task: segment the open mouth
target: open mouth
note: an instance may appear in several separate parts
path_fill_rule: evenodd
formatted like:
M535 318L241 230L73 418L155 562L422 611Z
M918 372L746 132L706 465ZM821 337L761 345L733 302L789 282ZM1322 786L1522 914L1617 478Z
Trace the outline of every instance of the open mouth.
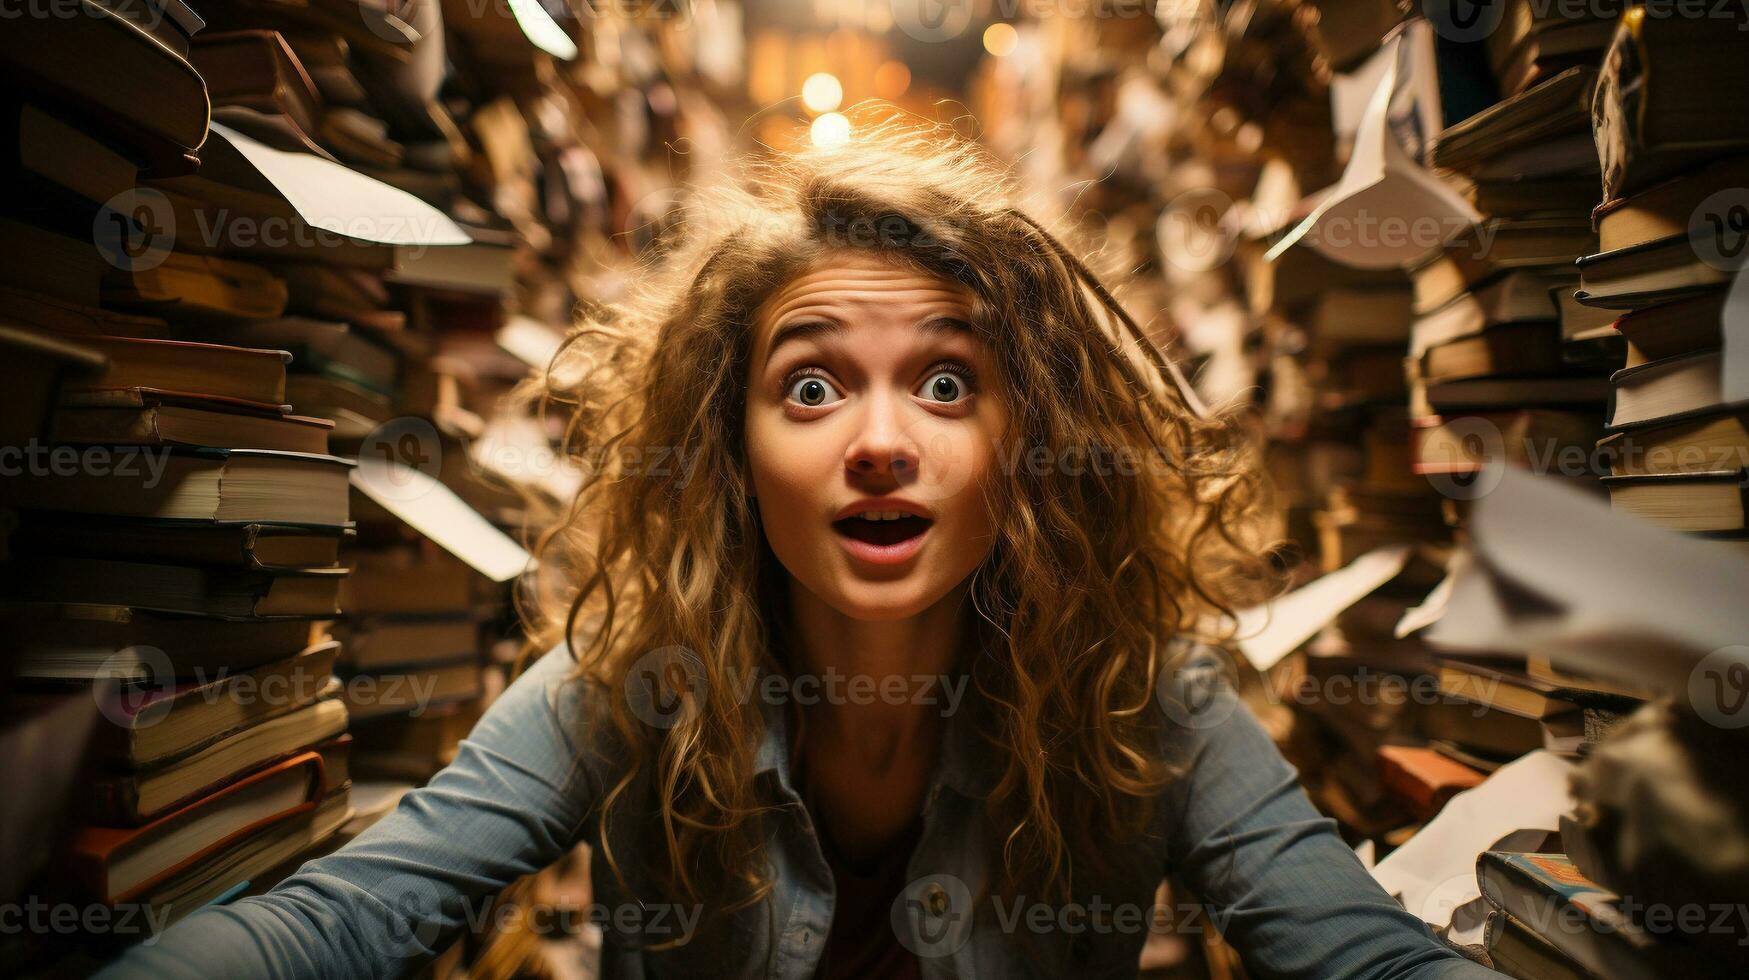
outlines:
M894 519L870 520L857 515L832 522L838 533L854 540L878 546L890 546L900 544L923 534L932 523L929 519L910 515L905 515Z

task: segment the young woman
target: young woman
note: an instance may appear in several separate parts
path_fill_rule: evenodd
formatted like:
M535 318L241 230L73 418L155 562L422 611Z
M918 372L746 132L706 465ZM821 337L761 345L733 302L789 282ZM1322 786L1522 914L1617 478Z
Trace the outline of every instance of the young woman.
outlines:
M1208 624L1265 590L1261 478L1232 429L1199 416L1176 373L1075 255L1009 201L1004 183L951 141L876 128L844 147L766 163L736 191L689 216L686 245L641 301L591 317L548 371L548 401L570 411L569 443L590 479L541 544L531 626L556 642L492 706L446 769L344 849L309 863L266 895L194 913L152 945L133 949L105 975L362 977L400 975L445 947L499 888L589 842L605 978L711 977L830 978L1134 976L1162 877L1175 872L1207 905L1180 909L1181 929L1217 927L1261 977L1493 977L1456 954L1386 895L1297 787L1294 773L1222 679Z

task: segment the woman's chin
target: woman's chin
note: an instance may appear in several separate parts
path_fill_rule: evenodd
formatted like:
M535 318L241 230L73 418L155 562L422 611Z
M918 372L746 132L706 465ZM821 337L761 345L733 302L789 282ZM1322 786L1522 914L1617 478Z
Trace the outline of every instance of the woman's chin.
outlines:
M880 582L861 580L843 583L833 591L833 605L845 616L858 620L876 622L904 620L918 615L931 607L941 596L923 588L916 582L908 579Z

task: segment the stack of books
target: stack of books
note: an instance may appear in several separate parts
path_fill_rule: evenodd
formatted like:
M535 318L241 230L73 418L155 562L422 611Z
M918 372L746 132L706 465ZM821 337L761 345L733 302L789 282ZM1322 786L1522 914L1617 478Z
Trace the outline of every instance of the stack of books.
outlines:
M346 643L342 664L358 741L357 770L366 778L424 782L452 758L456 743L478 715L483 687L482 619L491 612L480 574L426 540L414 539L351 550L354 571L344 594L348 616L336 629Z
M326 454L327 422L290 415L284 400L284 352L175 341L93 335L77 341L106 358L103 367L59 388L41 446L76 465L9 481L5 494L16 515L5 564L14 665L20 683L34 689L90 685L106 707L93 739L91 791L81 796L64 866L91 899L158 906L166 923L332 834L347 814L347 711L331 673L337 644L322 641L322 623L335 618L346 569L339 564L340 541L348 532L348 462Z
M1612 37L1621 5L1541 3L1536 0L1505 0L1500 6L1500 20L1483 40L1487 59L1503 97L1514 96L1574 66L1597 66Z
M1597 161L1590 147L1590 103L1596 84L1596 69L1577 64L1446 128L1434 142L1429 161L1458 186L1483 218L1414 269L1416 318L1411 337L1409 369L1415 432L1413 468L1462 500L1465 478L1487 462L1500 461L1596 482L1590 449L1600 434L1597 411L1607 394L1606 374L1619 352L1607 341L1608 322L1570 300L1577 281L1573 261L1595 247L1588 214L1596 202Z
M0 165L0 436L38 462L0 483L9 637L0 744L54 745L56 753L17 753L67 777L37 780L42 800L8 811L7 841L29 842L30 859L7 868L4 902L32 887L169 906L176 918L203 901L264 888L389 810L401 793L442 767L503 682L523 641L508 586L529 560L506 532L522 532L528 504L568 501L578 480L547 420L501 410L500 397L550 362L579 299L614 301L636 284L662 215L645 202L677 177L656 161L684 135L701 147L728 146L733 133L714 103L739 85L739 9L696 16L724 28L671 35L664 19L618 23L598 35L590 72L562 71L589 32L563 12L535 44L521 25L540 10L453 11L431 4L75 0L66 17L18 17L0 36L0 122L19 137ZM714 166L714 154L695 149L681 165Z
M1365 431L1399 415L1403 396L1401 350L1409 321L1409 285L1400 271L1355 269L1336 263L1306 244L1295 244L1272 262L1262 256L1268 244L1287 230L1279 226L1259 240L1240 243L1240 256L1247 270L1246 299L1269 355L1261 374L1267 384L1267 460L1282 498L1288 537L1310 554L1328 532L1331 494L1345 486L1379 487L1378 477L1403 485L1362 448Z
M1697 31L1697 25L1635 13L1624 19L1605 64L1595 115L1597 150L1604 164L1604 200L1595 211L1600 249L1582 260L1580 301L1617 317L1613 327L1626 341L1625 364L1613 375L1606 424L1610 434L1597 445L1612 474L1604 479L1614 508L1669 527L1715 539L1723 548L1749 548L1745 487L1749 465L1749 392L1731 389L1724 360L1729 338L1749 330L1738 284L1749 237L1749 147L1741 141L1732 87L1719 99L1709 74L1656 69L1649 57L1670 50L1707 52L1694 59L1710 73L1734 73L1736 86L1749 79L1741 63L1748 52L1737 31ZM1679 115L1653 115L1654 106L1685 106ZM1645 101L1637 107L1622 104L1629 97Z
M1162 337L1197 352L1243 351L1251 362L1286 534L1311 555L1298 587L1269 606L1238 611L1241 691L1271 724L1290 706L1292 725L1272 725L1314 800L1377 865L1378 878L1435 929L1519 978L1742 974L1738 928L1675 936L1646 909L1726 908L1742 865L1716 858L1744 836L1742 794L1731 774L1742 740L1724 719L1741 707L1730 586L1742 541L1743 403L1720 366L1730 350L1732 262L1743 243L1749 103L1740 16L1731 10L1505 0L1489 5L1263 0L1162 13L1165 39L1144 56L1100 44L1097 30L1061 25L1058 98L1101 105L1103 79L1149 77L1148 95L1171 104L1142 127L1118 111L1060 117L1044 102L1002 119L1015 157L1046 169L1045 188L1089 183L1111 236L1154 223L1167 286L1196 300L1173 304ZM1410 265L1410 325L1392 339L1401 377L1378 384L1329 339L1384 323L1352 297L1358 282L1412 250L1339 241L1325 215L1439 235L1445 247ZM1173 253L1185 206L1219 231L1268 238L1256 215L1277 211L1321 253L1297 243L1260 262L1255 239L1238 239L1238 262L1212 270ZM1058 171L1029 154L1047 128L1073 146L1168 146L1165 154L1064 155ZM1284 208L1255 175L1285 168L1313 195ZM993 71L989 87L1022 106L1031 90ZM1708 539L1699 546L1627 518L1630 512ZM1237 297L1250 299L1248 322L1213 313ZM1210 362L1198 390L1232 391ZM1460 917L1432 891L1466 892ZM1306 300L1291 300L1298 267L1308 268ZM1407 484L1413 479L1439 503L1431 515ZM1720 815L1705 828L1685 818L1694 811Z

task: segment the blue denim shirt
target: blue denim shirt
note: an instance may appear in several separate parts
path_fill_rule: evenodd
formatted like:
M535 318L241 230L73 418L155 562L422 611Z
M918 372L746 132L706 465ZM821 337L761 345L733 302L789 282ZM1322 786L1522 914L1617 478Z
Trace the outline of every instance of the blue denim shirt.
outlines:
M892 922L868 922L867 928L892 928L919 957L924 977L1007 980L1041 975L1017 934L1069 945L1083 977L1134 977L1161 878L1178 872L1207 904L1178 915L1183 929L1216 924L1258 977L1329 977L1482 980L1496 974L1453 953L1379 887L1298 786L1295 772L1220 675L1216 651L1194 645L1185 666L1163 682L1158 706L1174 720L1163 751L1183 771L1160 800L1157 831L1124 877L1079 907L1005 904L971 917L970 903L985 879L986 842L977 815L991 775L954 714L925 801L924 824ZM403 974L443 950L463 928L478 928L497 889L558 859L580 841L598 844L592 806L614 781L613 761L583 746L600 715L569 674L573 663L562 649L541 658L508 687L462 744L454 762L346 847L308 863L265 895L198 910L150 943L133 948L98 976L381 978ZM733 916L730 954L703 959L695 944L654 952L634 947L681 935L688 910L646 905L626 895L597 853L594 871L596 921L604 927L603 978L735 977L801 980L812 976L833 920L834 885L813 826L791 783L782 709L769 709L755 777L779 808L767 837L775 887L763 901ZM639 862L615 845L629 877Z

